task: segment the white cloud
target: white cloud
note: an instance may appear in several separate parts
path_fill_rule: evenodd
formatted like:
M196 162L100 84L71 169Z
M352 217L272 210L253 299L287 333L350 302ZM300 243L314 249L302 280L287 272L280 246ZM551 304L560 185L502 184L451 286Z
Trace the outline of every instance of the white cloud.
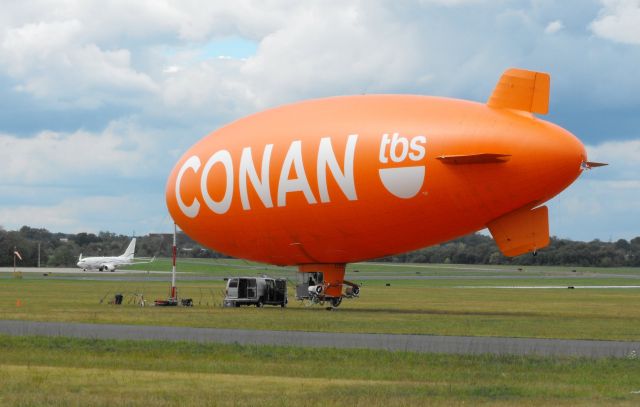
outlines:
M0 62L10 76L21 81L15 89L31 94L37 98L47 100L55 105L68 105L84 108L95 108L106 102L127 103L127 96L137 93L153 93L156 89L156 84L145 74L136 71L131 65L131 53L125 49L104 50L93 44L83 43L83 23L77 20L68 20L60 22L43 22L26 24L20 27L6 30L0 44Z
M226 121L246 114L255 110L256 96L244 77L237 75L244 61L230 59L212 59L192 65L187 64L178 71L166 77L162 84L159 101L162 103L151 106L157 114L169 115L184 119L186 117L198 116L198 120L207 120L211 122L210 126L214 126L213 119Z
M586 146L589 160L599 162L609 163L609 167L603 167L600 171L592 170L596 173L600 172L607 173L607 179L614 180L626 180L635 181L640 180L640 139L635 140L606 142L595 146Z
M544 31L547 34L554 34L560 31L564 28L563 22L559 20L555 20L547 24Z
M592 22L590 26L591 30L598 36L618 42L630 44L640 44L640 0L602 0L603 7L600 12L598 18Z
M160 197L146 194L119 194L115 195L99 195L68 198L51 205L32 205L0 206L0 225L8 229L17 229L24 225L35 227L43 227L52 231L69 233L111 231L115 230L130 234L135 228L137 233L170 231L171 222L169 217L158 202Z
M253 57L248 58L240 71L252 88L256 90L257 106L264 107L305 98L309 95L320 96L384 92L418 86L420 78L428 78L433 69L422 55L429 52L416 25L404 23L378 3L370 2L367 7L337 3L327 7L313 6L296 15L287 25L265 37L261 42L257 54Z
M572 186L550 202L550 233L561 237L582 240L592 240L598 238L602 240L612 239L616 240L622 238L629 239L640 236L640 190L637 185L626 183L590 179L591 174L585 173Z
M482 3L483 0L419 0L419 3L423 5L434 5L453 6L457 6L469 4L475 4Z
M167 74L171 74L179 72L182 68L178 66L174 65L170 65L172 66L167 66L164 70L163 68L163 73Z
M550 225L551 233L563 237L570 237L576 239L591 240L596 238L616 240L620 238L629 239L640 235L640 139L635 140L608 142L594 146L587 146L589 160L607 162L608 166L586 171L566 190L550 202Z
M0 179L11 184L36 185L60 182L67 184L81 183L89 179L97 180L101 177L109 178L118 177L141 178L157 170L160 160L157 153L164 148L158 146L159 135L139 129L136 125L127 121L113 122L101 133L93 133L81 130L70 133L44 131L30 138L24 138L0 133L0 143L3 147L0 151Z

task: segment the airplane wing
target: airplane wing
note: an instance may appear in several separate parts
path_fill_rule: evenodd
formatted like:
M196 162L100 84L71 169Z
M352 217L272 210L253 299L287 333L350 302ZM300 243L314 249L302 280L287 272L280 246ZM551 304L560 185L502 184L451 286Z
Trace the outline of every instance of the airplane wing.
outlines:
M524 70L523 69L511 68L504 72L494 90L487 103L488 107L512 109L528 112L542 114L547 114L549 109L550 77L547 73Z
M151 258L136 258L132 259L129 263L126 264L140 264L151 263L155 261L155 256Z

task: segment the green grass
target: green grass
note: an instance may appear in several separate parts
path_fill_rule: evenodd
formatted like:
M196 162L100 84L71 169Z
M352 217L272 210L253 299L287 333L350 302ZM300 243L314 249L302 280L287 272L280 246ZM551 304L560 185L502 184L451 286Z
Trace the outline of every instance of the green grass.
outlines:
M179 258L177 261L177 268L179 272L217 274L226 276L230 273L235 274L247 274L254 275L257 273L274 273L278 274L285 273L290 273L296 269L293 267L279 267L237 259L209 259L187 258ZM172 271L172 258L158 258L150 263L141 263L124 266L123 269L129 270L150 271Z
M338 350L148 341L125 341L27 337L19 338L0 336L0 368L3 373L0 383L0 405L38 406L43 405L143 405L166 406L172 405L267 406L277 405L324 406L489 405L638 405L640 395L631 393L640 389L640 359L588 359L499 356L470 356L419 354L366 350Z
M639 405L640 369L639 359L588 359L505 356L476 356L417 354L371 350L338 350L147 341L122 341L0 336L0 405L19 406L59 405L132 406L143 405L296 406L521 405ZM262 270L244 262L225 260L213 267L210 260L195 260L186 271L186 262L178 263L181 271L214 278L202 281L178 281L180 297L192 297L197 305L192 308L138 307L133 301L139 293L149 300L168 296L169 282L155 282L145 278L140 282L114 281L118 274L102 273L106 281L72 280L27 273L20 279L12 279L8 273L1 274L0 319L56 321L337 332L367 332L595 339L640 340L640 289L497 289L490 286L543 285L639 285L640 269L583 269L561 268L428 265L421 267L362 264L349 267L350 279L364 283L361 298L344 302L338 311L328 312L318 307L308 308L296 303L290 286L290 308L221 308L225 276L262 273L287 276L295 280L295 270ZM388 275L417 275L436 277L428 280L389 280ZM106 305L116 292L126 295L123 306ZM361 276L376 277L372 280L359 280ZM88 274L73 278L91 278ZM476 289L461 287L486 286Z
M566 275L567 277L584 276L620 275L631 276L640 279L640 269L627 267L613 268L580 267L560 266L528 266L506 265L475 265L441 264L369 263L347 264L347 272L353 276L359 276L354 270L367 275L409 275L442 276L466 274L478 274L486 276L513 275L523 276ZM177 258L177 268L179 272L201 273L227 275L266 273L271 274L290 274L296 270L296 266L280 267L238 259L211 259ZM157 258L151 263L146 263L124 266L128 270L135 270L146 271L150 270L161 271L172 271L172 260L168 258Z
M83 281L26 278L21 279L2 279L4 295L0 297L0 319L12 319L205 327L343 332L526 337L627 340L640 341L640 289L549 289L463 289L455 286L467 284L477 285L494 284L495 280L452 280L446 286L437 280L392 281L388 287L383 281L365 281L360 298L343 301L341 308L329 313L320 307L306 307L295 301L292 286L289 293L290 306L286 309L271 307L260 309L243 307L238 309L220 307L223 296L224 281L179 282L179 295L193 298L196 306L192 308L139 307L133 303L133 293L144 293L147 301L168 296L168 283L152 282ZM125 295L124 306L114 306L105 304L117 291ZM512 280L513 284L531 284L537 281Z

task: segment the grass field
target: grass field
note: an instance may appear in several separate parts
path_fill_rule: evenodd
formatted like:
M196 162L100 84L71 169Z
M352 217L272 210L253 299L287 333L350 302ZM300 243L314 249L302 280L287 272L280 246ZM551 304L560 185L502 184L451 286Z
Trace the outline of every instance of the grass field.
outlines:
M437 355L361 350L327 350L286 347L250 346L141 341L137 342L54 338L17 338L0 336L0 405L39 406L43 405L140 406L200 405L215 406L314 406L501 405L639 405L640 396L640 359L610 359L596 360L555 358Z
M367 274L444 276L453 275L482 273L482 275L502 275L509 273L531 276L556 275L564 275L569 277L582 276L623 275L627 278L634 276L640 281L640 270L636 268L607 268L556 266L523 266L501 265L472 265L438 264L388 263L366 263L347 264L347 272L355 276L354 269ZM290 275L297 269L293 266L280 267L238 259L212 259L178 258L178 272L204 273L224 276L241 273L248 274L265 273L279 275L283 274ZM145 271L149 270L164 271L171 271L173 261L169 258L157 258L151 263L144 263L125 266L126 270L136 270Z
M374 280L361 280L363 287L360 299L344 301L339 310L330 313L319 307L307 308L293 300L293 287L289 293L291 304L286 310L274 308L257 309L253 308L227 309L220 308L223 295L222 275L255 274L255 269L245 268L248 264L235 261L228 263L239 267L216 265L220 268L212 271L210 262L194 260L192 273L214 274L216 278L203 281L179 281L180 296L193 298L196 306L192 308L141 308L133 303L135 293L143 293L147 300L166 297L169 283L149 281L142 275L141 281L115 281L67 280L27 275L22 279L5 278L1 281L6 293L0 299L0 319L15 319L208 327L316 331L333 332L396 333L554 338L640 340L640 289L497 289L490 286L536 285L637 285L640 269L604 269L528 268L520 271L515 268L432 265L424 267L359 264L360 273L349 272L355 281L366 275ZM437 277L429 280L386 280L385 275L397 275L401 272ZM105 304L117 292L125 294L125 305L113 306ZM487 288L461 288L480 285ZM100 277L109 277L114 275L103 273ZM289 272L288 276L294 278L295 272Z
M420 354L366 350L338 350L143 341L124 341L0 336L0 405L21 406L57 405L130 406L206 405L211 406L315 406L500 405L640 405L640 360L636 358L599 360L510 356L476 356ZM139 274L106 274L24 273L20 280L5 272L0 274L0 319L286 330L591 339L640 340L640 289L504 289L511 286L573 286L640 285L640 270L548 267L359 264L348 267L349 278L362 284L361 298L344 302L336 312L295 302L291 283L289 308L221 308L225 276L267 274L295 279L295 269L273 268L235 260L181 260L178 280L179 296L194 298L194 308L139 307L136 302L142 293L147 301L168 296L169 274L149 274L148 270L170 270L170 261L163 258L150 265L139 265ZM116 292L126 296L122 306L107 305Z

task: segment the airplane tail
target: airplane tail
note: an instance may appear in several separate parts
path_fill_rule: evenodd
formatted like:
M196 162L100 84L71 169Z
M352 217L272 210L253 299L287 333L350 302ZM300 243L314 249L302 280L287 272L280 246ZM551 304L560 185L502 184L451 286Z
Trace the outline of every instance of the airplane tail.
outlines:
M128 259L133 259L135 251L136 239L137 238L133 238L128 246L126 250L122 256Z
M83 260L82 259L82 253L80 253L78 260L79 261Z

